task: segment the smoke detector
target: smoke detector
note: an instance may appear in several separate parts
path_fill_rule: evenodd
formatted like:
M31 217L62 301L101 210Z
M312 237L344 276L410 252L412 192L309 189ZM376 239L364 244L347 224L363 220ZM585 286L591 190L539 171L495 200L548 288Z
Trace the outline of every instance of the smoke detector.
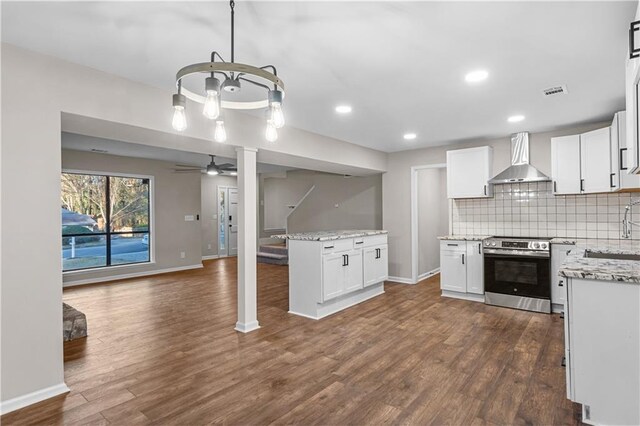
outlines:
M562 85L560 86L556 86L545 89L543 91L544 96L549 96L563 94L568 94L568 91L566 85Z

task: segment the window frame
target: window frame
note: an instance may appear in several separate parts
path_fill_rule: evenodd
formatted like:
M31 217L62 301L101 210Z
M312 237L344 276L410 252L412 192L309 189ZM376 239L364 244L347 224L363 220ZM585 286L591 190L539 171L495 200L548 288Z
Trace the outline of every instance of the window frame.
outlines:
M106 237L105 245L107 265L67 270L62 269L63 275L86 272L134 267L144 265L155 264L155 204L154 200L155 188L154 176L131 173L127 173L103 171L78 169L72 169L62 168L61 174L78 174L85 175L102 176L106 177L106 188L107 197L109 196L108 191L110 186L108 182L109 177L131 178L138 179L147 179L149 187L148 189L149 199L148 207L149 223L149 230L140 232L126 231L110 232L110 221L107 222L107 231L88 234L62 234L62 226L60 223L61 247L62 251L62 238L76 236L88 236L93 235ZM136 233L149 234L149 260L147 261L113 265L109 265L111 256L110 249L111 243L110 239L111 235L132 234Z

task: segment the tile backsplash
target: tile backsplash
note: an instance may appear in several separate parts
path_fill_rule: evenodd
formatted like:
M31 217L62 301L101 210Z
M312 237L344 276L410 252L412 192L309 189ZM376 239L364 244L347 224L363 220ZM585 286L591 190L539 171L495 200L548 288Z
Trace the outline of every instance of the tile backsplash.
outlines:
M455 199L452 204L452 230L454 235L488 235L542 237L562 237L584 239L620 239L622 234L622 221L625 208L632 200L640 199L640 193L621 193L582 195L553 195L550 182L494 185L494 198L472 199ZM629 215L630 220L640 223L640 205L634 207L633 216ZM640 240L640 227L635 226L632 231L632 240Z

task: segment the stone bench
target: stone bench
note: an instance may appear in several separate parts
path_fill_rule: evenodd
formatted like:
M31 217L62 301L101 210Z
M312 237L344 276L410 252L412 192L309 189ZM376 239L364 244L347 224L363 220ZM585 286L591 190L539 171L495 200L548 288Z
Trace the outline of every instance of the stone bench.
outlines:
M79 311L67 304L63 302L63 335L64 341L68 341L82 338L87 336L87 323L85 314Z

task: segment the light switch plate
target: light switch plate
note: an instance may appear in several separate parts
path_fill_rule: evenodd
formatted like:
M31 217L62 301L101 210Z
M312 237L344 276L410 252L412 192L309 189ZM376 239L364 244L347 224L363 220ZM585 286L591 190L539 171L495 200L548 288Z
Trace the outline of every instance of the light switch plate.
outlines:
M185 215L185 221L194 221L194 215Z
M180 252L180 256L182 260L183 259L186 257L186 253L184 252Z

